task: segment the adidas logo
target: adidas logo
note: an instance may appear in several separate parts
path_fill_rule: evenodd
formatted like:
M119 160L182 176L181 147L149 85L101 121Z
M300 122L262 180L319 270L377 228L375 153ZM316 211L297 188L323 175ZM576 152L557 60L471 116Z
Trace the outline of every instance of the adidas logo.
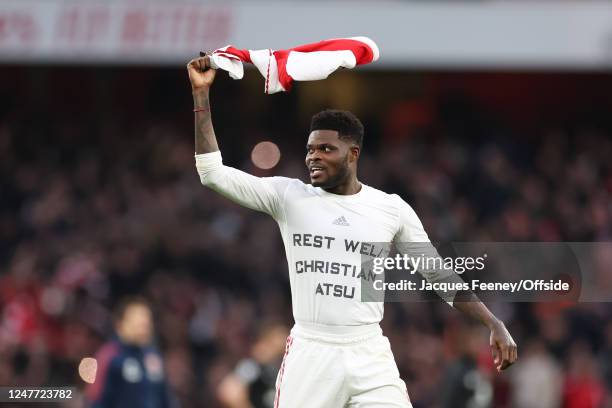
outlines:
M350 226L350 225L344 216L342 216L334 220L332 224L342 226Z

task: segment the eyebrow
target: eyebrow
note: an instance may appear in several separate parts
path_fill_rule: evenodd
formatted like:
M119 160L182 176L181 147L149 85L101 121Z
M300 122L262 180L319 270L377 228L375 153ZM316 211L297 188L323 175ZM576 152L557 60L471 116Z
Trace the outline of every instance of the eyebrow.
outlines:
M307 149L311 148L320 147L326 147L324 146L335 148L337 147L332 144L328 143L323 143L319 144L307 144L306 147Z

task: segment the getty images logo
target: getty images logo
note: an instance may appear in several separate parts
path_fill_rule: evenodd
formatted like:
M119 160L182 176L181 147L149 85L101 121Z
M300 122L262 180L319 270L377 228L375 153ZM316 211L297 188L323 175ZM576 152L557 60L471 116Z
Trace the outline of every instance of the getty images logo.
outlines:
M332 224L342 226L350 226L350 225L344 216L341 216L333 221Z
M378 275L388 270L409 270L411 275L419 271L425 271L448 270L456 272L458 274L462 274L466 271L470 271L474 270L481 271L485 268L485 261L488 256L486 253L482 256L476 257L454 257L426 256L422 254L416 257L405 254L396 254L395 257L378 257L373 259L373 272Z

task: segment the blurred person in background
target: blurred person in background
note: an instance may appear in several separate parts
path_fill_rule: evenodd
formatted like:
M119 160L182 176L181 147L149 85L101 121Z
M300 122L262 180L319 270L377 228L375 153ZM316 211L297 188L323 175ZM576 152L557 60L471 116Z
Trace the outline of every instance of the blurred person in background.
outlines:
M115 337L101 348L96 356L98 368L95 382L87 389L87 395L92 408L172 408L176 407L166 381L162 357L153 344L154 327L151 308L145 298L135 297L128 297L119 302L115 312L114 321Z
M601 365L602 376L605 382L605 386L608 390L607 401L608 406L612 406L612 337L612 322L608 322L606 325L604 335L605 343L598 359Z
M556 408L561 406L561 395L563 383L563 374L560 366L540 339L534 339L525 346L521 363L510 372L510 376L512 395L512 407L531 408Z
M285 325L276 323L269 323L263 325L260 329L255 343L252 347L250 356L240 361L232 373L228 374L219 385L218 394L218 400L228 408L272 408L274 405L276 376L282 361L286 341L289 331Z
M493 387L490 378L479 366L479 358L480 352L483 348L482 334L479 327L477 328L466 325L459 334L459 338L456 343L459 348L459 356L447 369L441 388L441 408L467 407L474 408L487 408L492 406L493 394Z
M571 345L567 358L567 370L564 383L563 392L563 407L568 408L598 408L604 406L606 388L600 377L600 373L597 370L597 363L589 345L584 340L579 340Z

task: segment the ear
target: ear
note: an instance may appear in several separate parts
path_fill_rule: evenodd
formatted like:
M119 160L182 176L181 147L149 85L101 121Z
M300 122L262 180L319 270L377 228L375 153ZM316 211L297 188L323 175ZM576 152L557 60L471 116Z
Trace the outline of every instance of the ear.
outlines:
M360 148L358 145L354 144L348 149L350 150L349 153L350 161L352 162L356 162L358 159L360 155Z

